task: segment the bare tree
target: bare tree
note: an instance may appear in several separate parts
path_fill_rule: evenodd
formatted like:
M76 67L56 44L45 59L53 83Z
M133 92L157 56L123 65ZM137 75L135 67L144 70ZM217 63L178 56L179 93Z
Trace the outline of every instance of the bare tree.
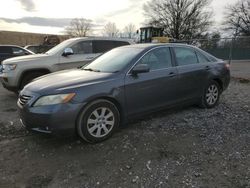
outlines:
M163 27L166 35L172 38L179 39L179 40L184 39L188 40L188 39L201 37L203 33L207 31L207 30L211 24L210 20L212 13L207 7L211 1L208 0L152 0L144 5L144 12L148 19L148 24L159 27Z
M83 18L76 18L71 20L70 25L65 28L65 33L73 37L84 37L90 34L92 30L92 20L87 19Z
M221 40L221 33L218 31L213 31L212 33L208 33L202 37L204 38L200 40L201 45L199 47L207 49L211 48L213 49L218 47Z
M232 30L234 32L235 36L240 35L246 36L250 36L250 0L241 0L236 3L227 7L227 11L225 13L225 20L224 24L226 25L226 29Z
M125 36L131 39L134 38L134 37L136 33L136 26L133 24L132 23L128 24L126 27L125 25L124 32Z
M104 26L103 33L104 36L113 37L118 37L119 31L119 30L116 25L115 23L110 22L108 23Z

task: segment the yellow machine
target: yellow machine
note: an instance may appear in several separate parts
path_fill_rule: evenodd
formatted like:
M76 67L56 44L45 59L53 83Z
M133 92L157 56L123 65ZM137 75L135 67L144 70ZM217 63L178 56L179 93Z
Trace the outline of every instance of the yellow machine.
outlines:
M167 37L152 37L152 41L150 42L155 43L169 43L170 41L171 40Z
M167 37L163 35L164 28L159 28L150 26L148 27L144 27L140 28L140 43L168 43L172 41L172 39Z

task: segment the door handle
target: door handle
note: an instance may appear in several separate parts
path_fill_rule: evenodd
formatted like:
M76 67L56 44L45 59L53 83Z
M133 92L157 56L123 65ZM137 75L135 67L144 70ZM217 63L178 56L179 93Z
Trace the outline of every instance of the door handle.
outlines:
M86 57L87 60L91 60L95 57Z
M206 66L205 69L205 70L209 71L207 70L210 70L210 66Z
M171 73L170 71L169 76L172 77L176 76L176 73L172 72Z

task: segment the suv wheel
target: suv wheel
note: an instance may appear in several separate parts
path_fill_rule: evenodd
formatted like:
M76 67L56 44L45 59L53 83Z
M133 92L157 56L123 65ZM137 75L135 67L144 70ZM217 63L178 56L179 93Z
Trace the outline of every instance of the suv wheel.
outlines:
M86 141L92 143L94 143L102 141L110 137L119 126L120 120L120 115L118 110L114 104L107 100L96 100L88 105L80 114L77 123L77 131L78 135Z
M21 82L19 89L22 90L24 87L26 85L32 81L34 79L41 76L46 75L44 73L40 72L33 72L35 73L30 73L24 76Z
M217 105L218 102L220 97L221 91L220 93L220 88L219 84L215 81L210 81L205 90L202 97L201 103L201 107L206 108L212 108Z

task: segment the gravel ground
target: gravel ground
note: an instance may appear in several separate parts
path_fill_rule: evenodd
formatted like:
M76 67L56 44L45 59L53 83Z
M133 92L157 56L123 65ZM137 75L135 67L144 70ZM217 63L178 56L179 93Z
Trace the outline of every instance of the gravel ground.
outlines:
M102 143L93 145L85 143L77 138L68 137L62 138L28 133L21 128L16 111L16 96L0 88L0 187L87 187L91 188L96 187L206 187L250 187L250 84L247 80L240 81L232 80L228 90L221 97L220 104L213 109L202 109L195 107L186 107L158 112L151 116L128 124L125 128L121 129L110 139Z
M231 75L234 77L241 78L245 78L250 79L250 60L233 60L231 63L230 70L231 68Z

